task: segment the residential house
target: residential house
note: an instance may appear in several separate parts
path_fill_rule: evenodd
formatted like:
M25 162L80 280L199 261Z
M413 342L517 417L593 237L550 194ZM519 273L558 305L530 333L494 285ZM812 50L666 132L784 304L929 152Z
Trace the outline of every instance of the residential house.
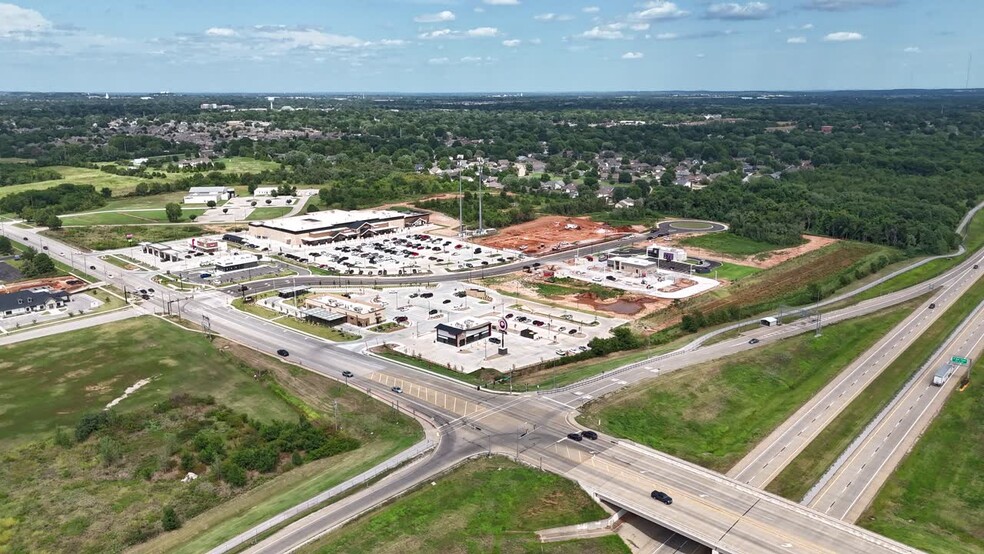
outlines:
M578 198L579 194L577 185L572 183L568 184L565 184L562 190L567 195L572 199Z
M67 293L60 291L56 291L47 287L39 287L0 295L0 318L6 318L36 312L42 312L64 307L67 303L69 298Z
M598 190L597 194L597 198L601 198L605 199L609 204L611 202L615 186L609 185L601 185Z
M635 200L629 198L625 198L616 203L614 207L617 209L621 209L634 207L636 204Z

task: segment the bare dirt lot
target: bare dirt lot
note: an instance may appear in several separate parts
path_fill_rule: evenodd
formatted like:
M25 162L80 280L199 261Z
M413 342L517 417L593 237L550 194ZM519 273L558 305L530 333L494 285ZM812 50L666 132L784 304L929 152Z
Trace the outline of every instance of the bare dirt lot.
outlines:
M688 256L719 261L729 262L764 269L774 267L786 261L819 249L838 241L832 238L808 235L802 235L807 242L801 245L789 248L767 252L745 257L735 257L687 245L682 246L687 252ZM679 241L702 233L684 233L670 236L669 240L660 239L656 241L647 241L645 245L654 244L678 246Z
M493 236L478 240L481 244L496 248L521 251L529 255L545 254L566 248L590 244L619 237L632 232L630 227L615 227L586 218L575 218L560 216L545 216L529 222L505 228Z

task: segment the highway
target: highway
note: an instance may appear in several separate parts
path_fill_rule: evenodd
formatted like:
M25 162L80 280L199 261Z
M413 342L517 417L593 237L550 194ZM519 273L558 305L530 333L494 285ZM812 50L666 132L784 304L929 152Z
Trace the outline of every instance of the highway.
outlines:
M850 522L856 521L874 498L878 491L942 408L946 399L958 385L967 368L962 367L942 386L932 386L932 378L935 371L954 356L977 359L984 348L984 304L983 302L949 340L945 342L886 409L876 418L874 422L834 465L834 470L825 476L822 487L814 494L808 495L807 505L823 513Z
M758 487L765 487L790 463L875 379L890 365L978 280L984 271L972 269L975 264L984 263L984 259L974 256L958 266L950 279L941 283L932 296L872 347L866 351L767 437L726 474L740 481Z
M914 550L844 522L708 470L631 443L604 437L596 442L573 443L563 437L577 427L568 420L573 408L596 396L672 369L753 347L743 337L705 346L695 345L547 394L504 395L478 390L454 380L352 352L231 309L228 296L214 291L188 295L169 292L185 320L206 324L215 332L269 354L282 347L290 351L290 361L338 380L345 368L356 374L349 384L428 420L441 432L436 452L400 479L400 487L376 485L367 489L366 504L330 506L280 532L250 550L254 552L285 552L357 516L364 509L434 475L436 471L483 450L516 456L522 461L571 477L599 496L662 524L678 534L726 552L774 552L778 550L805 552L910 552ZM924 284L825 314L825 322L854 317L924 294ZM85 271L131 289L152 287L149 274L128 272L109 279L119 269L99 261ZM812 326L795 324L753 331L766 342L812 330ZM653 487L668 491L676 500L670 508L648 498ZM15 239L25 236L36 246L39 238L30 231L16 229ZM65 262L81 254L59 243L56 250L66 253ZM149 305L165 310L161 293ZM941 284L955 275L952 271L933 281ZM397 383L406 391L398 395L389 389Z

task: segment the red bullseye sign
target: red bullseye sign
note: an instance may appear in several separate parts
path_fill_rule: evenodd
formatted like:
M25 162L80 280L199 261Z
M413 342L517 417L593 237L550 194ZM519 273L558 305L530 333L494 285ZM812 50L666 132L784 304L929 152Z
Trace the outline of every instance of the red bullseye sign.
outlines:
M508 323L506 319L502 318L500 318L498 322L498 328L501 332L505 332L506 331L508 327Z

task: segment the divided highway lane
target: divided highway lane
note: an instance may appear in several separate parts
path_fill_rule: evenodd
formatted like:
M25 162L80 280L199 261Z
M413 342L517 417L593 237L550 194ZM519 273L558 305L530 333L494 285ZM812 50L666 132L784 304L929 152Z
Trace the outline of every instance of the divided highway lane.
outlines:
M930 299L899 324L888 334L851 364L732 468L727 474L745 483L758 487L765 487L853 401L857 396L910 346L978 280L983 272L972 268L983 260L974 258L963 265L955 278L945 285Z
M981 304L961 331L943 345L910 383L879 416L874 427L866 430L867 435L857 444L852 445L853 450L828 478L825 485L809 502L809 506L831 516L850 522L856 521L874 498L878 491L942 408L948 396L958 385L964 369L960 370L942 386L932 386L932 378L935 371L954 356L977 359L984 349L984 311Z

